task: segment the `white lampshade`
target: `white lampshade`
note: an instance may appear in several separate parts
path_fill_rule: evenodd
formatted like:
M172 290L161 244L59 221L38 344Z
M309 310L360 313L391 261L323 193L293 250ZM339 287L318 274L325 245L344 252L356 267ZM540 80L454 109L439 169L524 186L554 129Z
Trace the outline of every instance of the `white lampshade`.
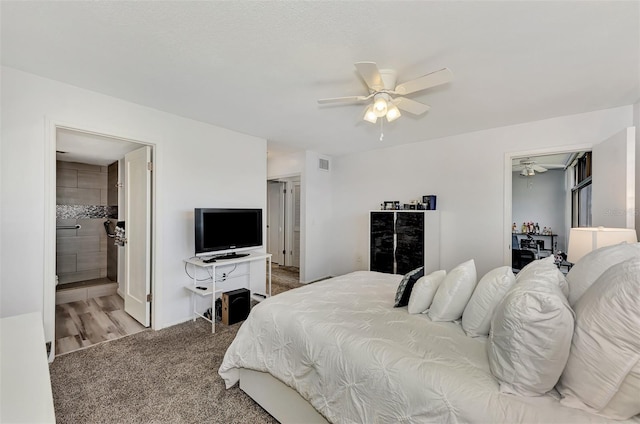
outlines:
M386 96L382 94L378 94L375 96L375 100L373 106L373 110L377 117L382 117L386 115L388 106Z
M386 117L389 123L395 120L401 116L401 114L399 110L396 105L390 104L389 104L386 116Z
M599 248L616 244L623 242L632 243L637 242L637 235L635 229L618 228L607 228L603 227L591 228L571 228L569 238L567 262L575 263L585 255L592 251Z
M375 124L378 118L376 114L373 109L373 104L366 109L363 119L369 122Z

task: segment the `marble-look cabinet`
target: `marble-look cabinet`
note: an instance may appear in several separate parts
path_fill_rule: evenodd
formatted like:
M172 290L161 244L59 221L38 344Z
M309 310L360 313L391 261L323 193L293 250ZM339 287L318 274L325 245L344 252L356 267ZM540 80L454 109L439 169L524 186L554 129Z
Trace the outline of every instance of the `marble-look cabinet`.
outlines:
M405 274L410 271L421 266L425 266L425 274L440 269L440 211L404 210L398 211L370 211L370 246L369 269L373 271L398 274Z

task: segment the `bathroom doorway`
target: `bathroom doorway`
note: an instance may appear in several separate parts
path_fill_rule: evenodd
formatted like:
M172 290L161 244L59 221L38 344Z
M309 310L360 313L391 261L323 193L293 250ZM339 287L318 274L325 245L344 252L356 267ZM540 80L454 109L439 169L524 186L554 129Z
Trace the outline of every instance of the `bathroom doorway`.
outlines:
M73 129L57 127L55 137L56 145L56 263L55 312L55 346L52 350L58 355L142 331L150 325L151 298L150 294L151 222L151 168L153 147L132 141ZM135 223L128 233L126 223ZM128 196L133 191L134 199Z

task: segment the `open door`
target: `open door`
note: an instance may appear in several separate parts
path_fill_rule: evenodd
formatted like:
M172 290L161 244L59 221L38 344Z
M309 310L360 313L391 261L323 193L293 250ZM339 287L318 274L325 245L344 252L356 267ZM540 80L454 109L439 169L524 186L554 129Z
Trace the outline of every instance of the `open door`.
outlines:
M277 181L268 181L267 216L267 252L271 254L273 262L284 266L285 244L285 233L284 229L285 211L285 183Z
M619 228L635 228L635 175L636 171L635 156L635 127L630 127L616 134L610 138L594 146L592 163L593 169L592 198L592 225Z
M126 242L124 246L125 267L124 278L124 297L125 311L146 327L150 327L151 285L150 271L151 259L151 168L151 147L146 146L125 155L125 226Z

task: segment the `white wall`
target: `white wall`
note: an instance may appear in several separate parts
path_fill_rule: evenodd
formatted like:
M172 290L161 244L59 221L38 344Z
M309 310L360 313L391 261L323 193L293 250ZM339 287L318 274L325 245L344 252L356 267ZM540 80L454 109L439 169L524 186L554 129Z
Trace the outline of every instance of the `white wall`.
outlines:
M330 158L308 150L305 154L305 169L301 183L305 184L301 207L302 223L304 230L301 237L301 243L305 251L305 272L301 282L311 282L331 275L331 259L326 253L331 251L330 238L331 233L329 230L333 211L331 194L332 170L327 171L318 169L318 162L320 158L329 160ZM333 165L330 160L330 167Z
M548 170L547 172L539 173L532 177L521 177L517 171L512 174L512 221L516 223L519 232L523 222L532 221L538 223L541 231L546 227L551 227L554 234L559 234L555 240L559 250L566 252L565 227L565 211L566 199L565 174L564 170ZM546 248L552 248L549 237L545 239Z
M592 167L593 178L591 200L592 223L594 227L600 226L618 228L635 228L635 219L633 215L635 208L636 181L635 170L636 147L635 128L631 126L622 130L595 146L593 150Z
M267 158L267 178L272 179L288 177L296 175L300 175L303 173L305 165L305 152L296 152L294 153L274 156L269 154Z
M46 121L53 120L118 136L155 143L155 221L156 225L154 277L157 313L152 318L157 329L186 320L190 317L190 299L183 287L189 281L185 274L182 259L194 255L193 208L198 207L266 207L266 141L127 102L122 100L39 77L10 68L2 68L2 118L1 197L2 201L1 240L0 317L43 310L43 284L53 284L53 276L44 276L44 229L45 193Z
M333 231L331 251L334 275L365 268L366 262L357 260L368 255L367 211L379 208L380 201L399 200L403 202L428 194L436 194L441 215L441 266L448 270L466 259L474 258L480 275L504 262L505 240L504 194L505 180L505 153L577 145L593 145L632 124L632 105L617 108L486 130L335 158L333 162L333 219L327 231Z

